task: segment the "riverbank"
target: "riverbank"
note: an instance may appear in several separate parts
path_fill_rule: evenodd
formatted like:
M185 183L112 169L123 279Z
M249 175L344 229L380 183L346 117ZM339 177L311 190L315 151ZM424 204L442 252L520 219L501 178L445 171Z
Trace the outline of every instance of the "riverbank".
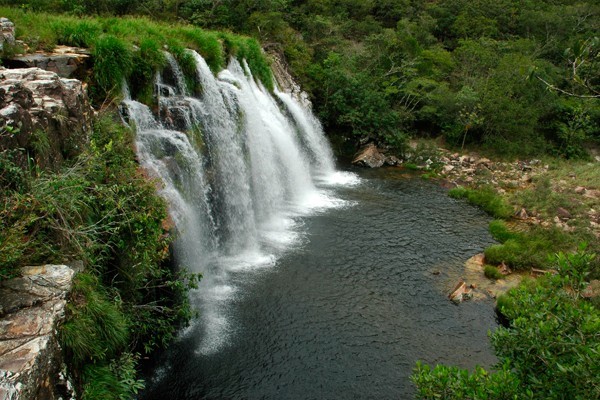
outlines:
M542 159L512 160L490 159L472 151L459 152L446 149L431 141L411 142L404 167L422 169L426 178L439 179L442 185L450 190L451 196L468 198L470 202L483 208L493 215L495 207L505 207L508 211L490 224L490 231L499 244L487 248L479 269L482 273L488 263L504 274L512 270L529 271L539 275L538 270L548 268L547 257L560 252L573 252L583 243L587 243L587 251L598 254L600 247L600 158L593 149L588 160L568 160L548 157ZM592 265L591 280L600 278L599 265L597 259ZM488 206L492 202L497 206Z

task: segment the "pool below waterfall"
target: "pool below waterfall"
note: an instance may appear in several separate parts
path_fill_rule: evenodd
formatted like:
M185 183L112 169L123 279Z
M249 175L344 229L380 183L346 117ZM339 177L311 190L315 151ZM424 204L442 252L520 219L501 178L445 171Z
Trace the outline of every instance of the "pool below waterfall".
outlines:
M448 293L461 275L464 262L493 242L488 232L489 217L477 209L450 198L439 184L391 168L355 171L360 177L359 184L326 188L329 197L339 200L338 206L325 208L293 219L292 238L275 238L266 261L247 263L240 257L213 261L227 266L227 276L218 278L219 284L207 273L192 299L200 316L159 359L148 376L144 399L408 399L415 392L409 377L416 361L451 364L471 368L478 364L489 368L495 361L486 333L496 326L492 303L488 301L470 301L457 306L446 299ZM206 292L214 294L208 302Z

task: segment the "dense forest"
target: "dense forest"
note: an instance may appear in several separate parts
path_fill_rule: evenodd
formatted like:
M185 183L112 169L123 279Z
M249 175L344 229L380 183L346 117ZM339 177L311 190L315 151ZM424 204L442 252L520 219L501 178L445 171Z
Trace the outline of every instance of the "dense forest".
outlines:
M412 135L442 136L448 144L456 146L475 145L501 155L515 157L551 153L569 158L585 156L585 142L600 138L600 72L599 5L594 1L442 0L438 1L346 0L331 1L255 0L226 1L222 0L165 0L43 1L21 1L21 7L27 10L70 13L80 15L144 15L154 19L189 22L205 29L228 30L257 37L266 50L284 54L294 74L313 97L317 111L326 128L353 143L372 139L402 151L406 138Z
M21 0L0 0L10 18L18 19L17 36L35 50L62 44L89 47L96 62L88 91L96 107L114 108L110 98L119 99L121 82L127 77L135 97L152 102L152 73L166 64L161 50L167 45L182 67L194 69L184 48L198 49L215 72L224 66L229 55L247 59L254 75L272 90L267 58L270 53L284 57L296 79L311 96L315 110L339 152L352 152L369 140L402 156L411 137L436 138L449 148L470 149L502 159L551 156L563 159L589 159L587 149L600 143L600 4L593 0L304 0ZM16 264L43 262L68 251L97 268L79 276L74 295L82 303L68 308L70 319L61 333L82 398L128 398L144 386L135 373L139 357L169 343L178 328L193 316L184 296L199 276L178 276L167 267L169 238L162 234L166 208L137 170L130 134L113 114L96 119L91 148L62 175L26 174L2 157L2 251L0 277L12 276ZM497 219L489 227L499 244L486 250L486 257L522 270L532 267L553 267L557 274L528 282L497 300L507 324L490 335L499 362L495 372L417 365L413 377L419 398L472 399L600 398L598 354L600 322L596 304L582 296L589 279L598 277L598 261L582 246L574 255L560 252L594 236L555 229L510 232L514 208L502 202L505 212L496 215L497 205L488 210ZM486 191L457 188L461 196L480 206L502 200L488 187ZM554 211L559 200L547 181L544 191L523 192L536 207L543 202ZM86 233L79 238L98 245L66 250L64 232ZM116 203L121 214L113 215L104 230L91 230ZM76 208L67 230L52 221ZM64 202L55 201L60 185L67 186ZM141 267L133 276L123 272L127 263ZM202 89L189 80L190 91ZM598 244L591 242L587 248L597 252ZM158 334L152 334L152 324L159 324ZM547 253L558 253L548 262ZM110 287L115 280L123 287Z

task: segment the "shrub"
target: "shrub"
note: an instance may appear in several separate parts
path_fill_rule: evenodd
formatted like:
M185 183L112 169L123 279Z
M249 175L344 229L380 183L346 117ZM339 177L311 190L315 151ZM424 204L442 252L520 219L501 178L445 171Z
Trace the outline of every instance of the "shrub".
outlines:
M427 365L417 362L416 366L411 377L412 382L417 386L416 398L424 400L462 400L467 399L506 400L518 398L523 393L518 378L506 367L496 373L489 373L479 366L471 373L463 369L441 365L437 365L433 369Z
M484 268L484 274L487 278L495 280L501 279L504 277L503 276L497 268L493 266L489 265L485 265Z

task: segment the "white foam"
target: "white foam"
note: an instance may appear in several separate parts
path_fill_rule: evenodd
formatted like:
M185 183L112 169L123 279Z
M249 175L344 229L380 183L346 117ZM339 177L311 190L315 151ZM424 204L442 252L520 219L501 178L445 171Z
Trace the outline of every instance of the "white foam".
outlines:
M355 186L361 183L361 180L356 173L341 171L335 171L326 175L318 177L320 183L330 186Z

